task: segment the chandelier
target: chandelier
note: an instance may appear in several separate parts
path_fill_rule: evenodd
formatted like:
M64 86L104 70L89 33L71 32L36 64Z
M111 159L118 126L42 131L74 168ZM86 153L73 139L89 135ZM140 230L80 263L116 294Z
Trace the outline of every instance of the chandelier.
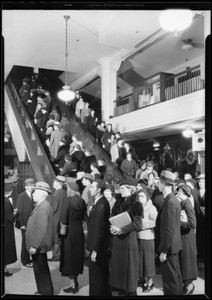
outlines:
M61 88L64 90L59 91L58 94L58 98L63 101L67 103L75 98L75 92L70 89L70 86L68 86L68 80L67 63L68 58L67 43L67 23L70 16L66 15L64 16L66 23L66 31L65 35L66 41L66 45L65 62L65 85Z

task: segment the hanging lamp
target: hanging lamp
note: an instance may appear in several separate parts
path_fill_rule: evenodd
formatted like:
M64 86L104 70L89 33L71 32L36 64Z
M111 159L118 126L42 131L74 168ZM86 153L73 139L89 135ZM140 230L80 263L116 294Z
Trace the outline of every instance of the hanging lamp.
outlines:
M75 98L75 92L71 90L70 86L68 86L67 80L68 82L67 65L68 56L67 45L67 23L70 16L66 15L64 16L66 23L66 30L65 34L66 40L66 45L65 62L65 85L61 88L64 90L59 91L58 94L58 98L63 101L67 103Z
M189 27L191 24L193 17L194 13L190 10L186 9L169 9L162 12L159 18L159 21L162 28L167 31L173 31L174 33L174 37L177 37L177 32L185 29Z

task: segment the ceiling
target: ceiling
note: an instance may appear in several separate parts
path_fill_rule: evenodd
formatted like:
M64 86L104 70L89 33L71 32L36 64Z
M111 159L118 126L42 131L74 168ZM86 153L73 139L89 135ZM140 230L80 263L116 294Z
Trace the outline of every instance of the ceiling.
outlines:
M39 68L62 71L65 70L65 22L64 15L69 15L68 28L68 79L70 85L77 80L98 67L97 60L102 57L110 57L119 55L126 58L133 71L143 78L147 78L161 71L167 71L177 66L201 56L205 54L204 25L204 11L195 11L191 26L186 30L179 32L176 39L173 33L166 32L161 29L159 22L159 16L162 11L158 10L49 10L6 10L2 9L2 34L4 38L4 74L6 79L13 65L25 66ZM92 84L87 84L83 91L98 98L101 98L100 79L97 75L97 80L92 80ZM194 48L189 51L182 50L183 40L191 38L193 42L202 44L201 48ZM160 128L160 135L165 135L179 131L173 123L173 128ZM120 76L117 83L120 89L127 88L128 84ZM148 139L155 135L154 131L149 132ZM134 138L138 139L141 137L139 133L135 133ZM193 126L199 126L198 120L194 120ZM143 135L141 139L146 139Z
M196 43L200 43L204 45L204 19L202 11L194 11L199 14L193 18L192 25L186 30L178 33L178 37L175 39L173 33L167 35L164 39L160 40L144 51L142 49L142 43L152 35L162 30L159 23L159 16L162 11L158 10L68 10L2 10L2 34L4 38L5 48L4 56L5 70L5 79L13 65L17 65L40 68L58 70L65 70L65 22L64 15L69 15L68 28L68 62L69 80L73 81L81 76L86 74L98 66L97 60L102 57L106 56L110 57L116 55L121 51L124 53L132 53L132 58L130 61L133 65L136 72L145 78L149 77L163 70L167 70L185 62L186 58L191 60L205 53L203 48L194 48L187 53L182 50L182 40L190 38Z

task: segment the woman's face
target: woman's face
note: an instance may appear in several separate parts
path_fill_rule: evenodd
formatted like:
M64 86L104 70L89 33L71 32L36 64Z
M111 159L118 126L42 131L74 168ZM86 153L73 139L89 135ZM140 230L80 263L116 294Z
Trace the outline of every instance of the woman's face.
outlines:
M151 173L150 175L149 173L148 180L152 182L153 180L154 182L154 177L155 179L154 174Z
M184 194L181 188L179 188L177 192L176 196L180 202L183 198L183 196Z
M112 193L110 189L105 189L104 192L103 192L106 199L111 199L112 197Z
M143 204L147 202L147 197L145 193L144 192L140 192L138 195L139 197L139 201Z
M129 189L125 186L121 186L120 188L120 192L122 197L127 197L131 195L131 190Z
M202 188L200 189L205 188L205 179L200 179L199 182L199 187Z

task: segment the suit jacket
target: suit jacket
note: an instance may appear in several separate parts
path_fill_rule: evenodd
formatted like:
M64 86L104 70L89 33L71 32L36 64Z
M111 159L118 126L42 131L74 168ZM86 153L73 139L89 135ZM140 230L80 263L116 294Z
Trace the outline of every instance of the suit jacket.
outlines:
M158 216L156 222L156 226L159 232L159 242L158 251L161 252L168 254L175 254L179 252L182 248L181 234L180 227L181 209L179 201L176 198L173 193L169 193L164 199L158 212Z
M17 203L16 207L18 208L19 214L18 219L20 226L20 227L25 226L27 226L27 223L30 215L33 210L34 206L34 202L32 198L30 198L26 191L25 191L18 195Z
M110 207L109 203L103 195L97 202L94 207L93 207L89 216L87 220L87 228L88 232L87 243L87 249L92 251L96 251L97 253L108 249L109 248L110 240L110 225L109 221L110 213Z
M26 243L26 248L29 252L30 247L34 247L34 248L38 249L39 252L44 253L49 251L53 249L54 245L53 232L53 213L51 205L48 200L45 199L37 205L36 206L32 212L28 220L27 227L25 235Z

